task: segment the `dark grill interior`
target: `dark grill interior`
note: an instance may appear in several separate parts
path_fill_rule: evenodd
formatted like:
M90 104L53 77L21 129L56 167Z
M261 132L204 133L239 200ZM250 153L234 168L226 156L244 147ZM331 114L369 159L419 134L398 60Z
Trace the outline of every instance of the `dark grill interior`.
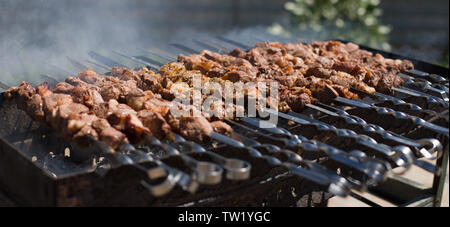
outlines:
M180 206L323 206L332 195L353 196L371 205L377 205L357 195L352 191L368 191L403 206L428 194L436 205L442 179L443 164L448 162L448 78L448 69L411 59L417 70L401 75L407 82L405 86L395 90L395 97L382 94L366 95L363 100L351 101L337 98L333 105L311 105L301 113L276 113L279 117L277 128L267 129L258 128L258 119L245 118L237 122L229 121L234 130L232 137L215 136L213 141L207 144L197 144L179 140L171 141L161 141L163 145L156 144L137 147L137 151L129 150L117 155L107 155L100 149L81 150L58 138L55 133L33 121L10 101L0 97L0 114L2 122L0 129L0 183L15 202L26 205L135 205ZM291 41L267 35L255 37L221 37L184 44L173 44L164 49L146 49L146 56L133 56L116 52L125 61L121 62L94 52L89 53L92 58L88 63L70 59L74 66L82 71L86 65L96 70L108 70L115 66L145 66L155 69L179 53L190 54L205 49L224 53L235 47L247 49L255 42L265 40ZM434 187L413 198L407 198L386 188L393 178L387 177L393 172L406 171L412 164L435 174ZM391 58L406 58L371 49L363 48ZM200 166L206 163L214 163L223 168L223 173L208 166ZM41 78L51 84L57 80L47 75ZM176 148L181 154L171 152L166 145ZM432 165L428 160L438 160ZM300 154L301 160L294 153Z

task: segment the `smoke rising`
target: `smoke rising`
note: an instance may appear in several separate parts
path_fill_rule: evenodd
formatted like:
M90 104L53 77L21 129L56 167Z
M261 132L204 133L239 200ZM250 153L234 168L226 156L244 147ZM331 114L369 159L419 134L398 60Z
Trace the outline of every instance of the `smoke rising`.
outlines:
M59 74L60 78L67 76L63 72L53 69L50 65L56 65L71 72L79 71L71 65L66 56L82 61L89 59L88 51L93 50L104 52L115 50L122 50L126 53L132 53L140 47L158 46L164 43L174 42L176 40L184 42L188 37L200 37L204 35L222 33L227 29L219 26L212 27L201 24L189 24L186 20L186 15L182 15L183 7L189 7L190 1L183 2L180 9L173 10L173 4L164 1L120 0L102 0L98 1L80 0L76 1L70 0L0 0L0 81L9 85L18 84L22 79L36 83L41 81L40 74L50 73Z
M69 1L41 0L33 1L13 0L0 2L1 11L0 16L1 27L0 42L0 66L2 70L0 77L4 83L13 84L20 80L26 79L34 81L39 79L35 74L44 73L46 67L51 64L67 67L66 55L77 59L86 59L88 50L110 49L115 46L123 46L127 44L141 45L160 39L158 33L142 32L146 26L151 26L151 22L142 23L137 16L120 14L121 9L130 9L129 1Z

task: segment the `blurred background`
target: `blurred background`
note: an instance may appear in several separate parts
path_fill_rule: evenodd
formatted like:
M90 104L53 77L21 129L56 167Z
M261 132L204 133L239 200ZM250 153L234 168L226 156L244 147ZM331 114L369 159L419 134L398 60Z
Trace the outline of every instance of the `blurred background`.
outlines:
M186 40L205 36L224 35L232 33L255 34L267 31L274 34L306 40L317 39L344 39L409 56L448 67L449 13L449 0L316 0L179 0L99 0L95 1L87 0L0 0L0 80L10 86L24 79L38 80L34 75L47 64L63 65L68 63L65 56L86 60L88 51L93 49L98 50L127 49L155 46L176 40Z

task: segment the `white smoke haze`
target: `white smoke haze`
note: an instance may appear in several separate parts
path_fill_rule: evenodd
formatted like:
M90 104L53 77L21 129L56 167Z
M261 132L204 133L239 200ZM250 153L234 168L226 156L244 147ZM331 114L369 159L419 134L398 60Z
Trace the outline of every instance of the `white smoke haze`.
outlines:
M22 80L26 80L36 83L42 81L40 75L46 73L52 74L60 79L68 74L49 66L56 65L73 73L80 71L67 60L66 56L76 59L88 66L93 66L85 63L87 59L93 60L87 55L89 50L94 50L126 63L127 66L133 66L134 63L112 53L111 50L118 50L128 54L146 55L138 48L149 47L163 47L163 43L179 42L185 44L191 44L193 39L200 39L217 35L226 35L238 37L242 42L251 45L259 40L280 41L285 41L279 38L270 38L258 35L266 32L270 24L277 22L282 23L288 19L288 14L283 8L283 3L288 0L271 1L267 0L249 1L195 0L84 0L0 0L0 81L9 85L16 85ZM325 33L324 37L313 31L294 32L290 40L301 37L302 41L330 39L329 34ZM429 53L434 51L427 46L416 52ZM440 49L435 51L431 55L440 56ZM408 49L400 49L401 54L408 53ZM181 51L172 49L172 53L182 53ZM448 37L448 23L447 28L444 36ZM434 33L425 37L431 39ZM232 46L224 45L225 47L232 48ZM443 8L448 8L448 4Z
M10 86L18 84L22 79L35 83L42 81L40 75L47 73L53 74L60 79L67 75L49 65L54 65L73 73L79 71L67 60L66 56L76 59L85 64L88 58L87 51L94 50L113 56L111 50L119 50L125 53L131 54L144 47L157 47L164 43L179 41L186 43L187 39L200 38L209 35L223 34L227 29L217 26L213 29L199 25L190 26L181 15L163 13L170 4L163 1L121 0L102 0L98 1L82 0L75 1L71 0L0 0L0 81ZM196 1L185 1L185 5ZM179 21L175 25L172 21ZM157 7L161 8L159 13ZM164 24L169 20L168 25Z
M1 10L0 19L1 23L0 48L0 59L2 71L0 77L4 83L17 83L17 78L24 79L39 80L38 76L28 75L43 73L46 67L50 64L60 65L62 68L67 67L66 55L77 59L86 59L87 50L109 48L122 43L142 41L137 39L139 35L135 26L130 26L130 21L109 15L103 16L100 10L103 6L94 1L46 1L42 0L32 1L20 1L0 1Z

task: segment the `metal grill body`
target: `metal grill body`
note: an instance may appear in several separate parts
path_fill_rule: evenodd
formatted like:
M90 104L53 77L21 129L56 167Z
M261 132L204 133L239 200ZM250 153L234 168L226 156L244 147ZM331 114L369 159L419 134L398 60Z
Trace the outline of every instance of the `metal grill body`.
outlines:
M62 206L105 205L202 206L322 206L334 194L354 197L373 206L378 205L354 192L363 190L401 206L416 204L419 200L421 205L439 205L448 158L448 88L447 69L410 58L417 69L401 76L407 80L407 86L397 89L395 97L377 93L365 96L363 100L351 101L337 98L332 105L320 104L311 105L302 113L277 113L280 120L274 129L258 129L256 120L246 118L236 122L230 122L234 130L232 137L213 136L213 141L206 144L194 144L179 138L175 144L171 141L154 141L149 145L136 148L146 153L127 152L125 156L130 159L133 165L109 161L95 150L81 150L58 138L52 131L34 122L11 102L0 96L0 115L2 119L0 130L0 184L17 203L25 205L58 205ZM190 44L171 44L183 53L190 54L204 48L223 53L233 48L248 48L257 40L246 37L221 37L207 40L195 40ZM401 169L407 170L411 164L433 173L435 177L432 188L424 190L398 180L398 176L390 174ZM145 56L135 56L113 51L111 56L120 56L139 65L157 69L160 65L176 56L177 52L165 53L154 48L145 50ZM192 159L194 163L215 163L224 169L223 176L210 184L202 184L209 179L198 179L200 170L193 168L186 159ZM92 61L79 62L75 59L68 59L74 66L81 69L88 65L104 70L116 66L129 65L91 51ZM409 59L401 56L368 48L360 47L388 58ZM252 167L249 173L232 172L233 167ZM179 153L164 154L168 145L175 147ZM443 146L440 150L433 153L428 152L430 146ZM258 39L275 41L276 37L261 35ZM44 81L56 83L57 79L48 76L42 77ZM157 196L155 185L166 192ZM153 169L147 176L142 169ZM330 139L318 142L317 137ZM429 163L426 159L435 160L434 164ZM430 138L439 144L430 143ZM165 169L172 174L165 175Z

